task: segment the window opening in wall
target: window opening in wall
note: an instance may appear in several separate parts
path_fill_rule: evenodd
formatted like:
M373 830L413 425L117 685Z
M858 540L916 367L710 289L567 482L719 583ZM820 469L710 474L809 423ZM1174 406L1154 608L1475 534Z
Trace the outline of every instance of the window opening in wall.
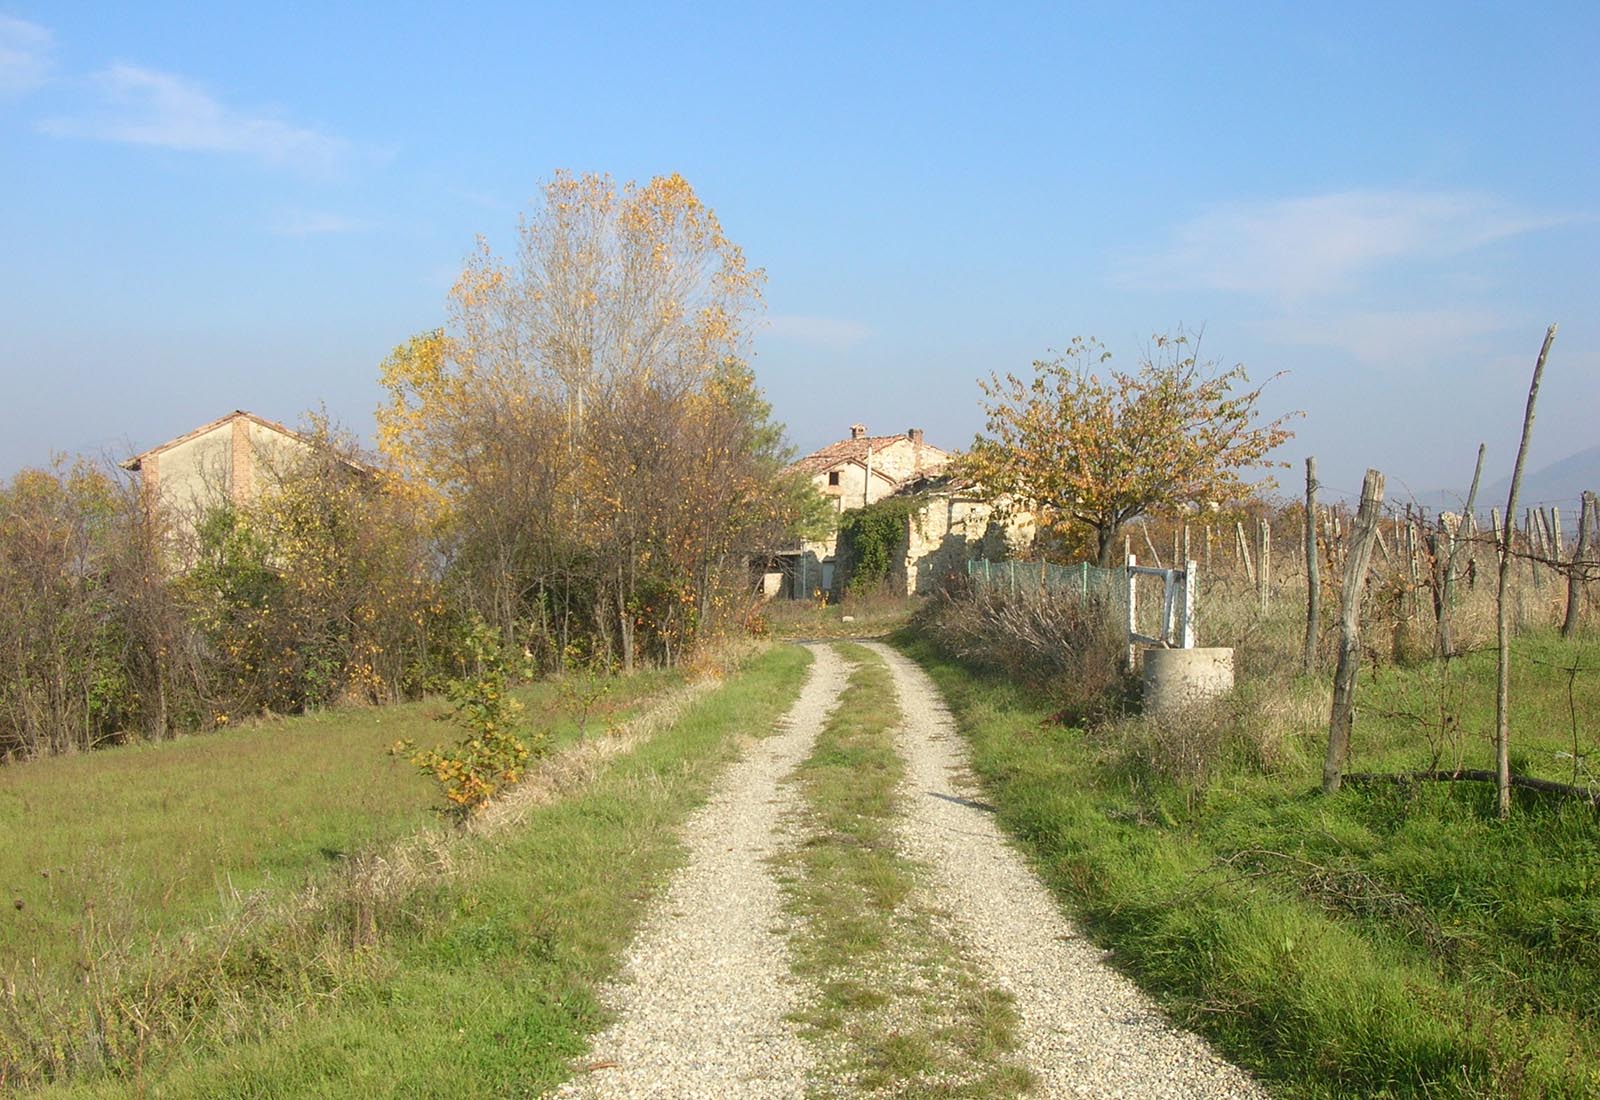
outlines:
M840 483L840 475L838 471L831 471L828 476L828 484L831 486L838 486Z

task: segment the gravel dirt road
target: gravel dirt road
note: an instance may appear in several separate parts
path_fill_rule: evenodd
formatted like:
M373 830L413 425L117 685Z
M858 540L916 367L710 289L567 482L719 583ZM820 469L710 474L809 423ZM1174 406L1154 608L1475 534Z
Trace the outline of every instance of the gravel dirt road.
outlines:
M625 960L622 977L607 993L618 1021L598 1038L574 1079L553 1094L561 1100L585 1098L803 1098L820 1070L788 1017L806 998L789 971L782 900L770 859L794 841L781 822L796 819L795 787L782 781L804 759L846 684L848 667L831 646L813 643L810 676L776 736L753 741L744 759L728 771L719 795L692 817L684 833L689 859L656 905ZM873 644L893 674L903 718L897 744L908 765L900 830L907 855L926 868L930 898L950 922L950 934L976 958L994 984L1012 994L1021 1023L1021 1054L1037 1082L1031 1096L1153 1100L1265 1100L1267 1092L1195 1036L1174 1026L1077 931L1002 832L966 773L966 748L934 684L916 665L885 645Z
M868 644L887 661L894 677L903 717L898 745L908 764L903 835L908 854L930 869L935 902L951 916L955 933L989 970L991 979L1013 995L1021 1022L1023 1061L1037 1076L1039 1096L1191 1100L1210 1098L1264 1098L1268 1095L1239 1069L1217 1057L1201 1039L1172 1025L1137 987L1107 964L1104 953L1079 933L1003 834L967 773L967 750L935 685L920 668L887 645Z
M847 667L831 647L818 646L806 682L777 735L752 742L744 758L730 769L718 794L690 818L683 837L689 855L626 955L621 980L607 992L617 1016L615 1025L597 1037L576 1078L553 1094L562 1100L628 1098L671 1100L799 1100L805 1095L811 1056L787 1017L799 1002L799 990L789 971L779 890L769 864L785 840L779 824L798 796L783 780L805 757L845 685Z

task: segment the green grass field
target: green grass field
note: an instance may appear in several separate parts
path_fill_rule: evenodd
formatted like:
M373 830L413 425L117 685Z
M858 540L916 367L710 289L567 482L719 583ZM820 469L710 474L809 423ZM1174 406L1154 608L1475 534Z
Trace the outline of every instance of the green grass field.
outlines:
M163 744L41 761L1 772L8 827L23 839L0 850L5 882L24 906L7 905L0 1004L0 1092L49 1078L110 1096L136 1086L153 1094L218 1095L208 1086L163 1084L167 1080L207 1080L269 1034L289 1044L297 1029L343 1015L356 1031L373 1003L413 1005L424 990L448 1001L477 979L501 980L501 948L508 937L530 948L534 969L572 962L603 968L654 868L671 860L672 836L639 834L686 809L748 721L758 727L797 681L805 654L792 652L760 659L750 674L605 771L577 810L551 805L533 813L545 825L512 827L516 840L465 835L441 822L432 785L384 750L399 736L430 743L455 737L445 703L328 713ZM591 737L679 681L670 674L645 674L620 681L588 719ZM530 714L551 727L557 748L579 736L574 694L551 682L519 692ZM342 1095L367 1072L383 1075L388 1053L347 1063ZM565 1018L567 1050L592 1020L593 1005ZM580 917L568 925L561 890ZM282 1095L317 1094L288 1082ZM664 782L650 776L652 767L672 772ZM639 817L629 798L654 808Z
M1053 723L1051 702L1000 676L980 674L940 658L927 643L902 635L901 642L936 675L974 747L976 767L1009 830L1019 838L1052 888L1125 969L1188 1022L1290 1097L1595 1097L1600 1088L1600 821L1588 805L1519 791L1511 823L1496 820L1492 785L1468 783L1356 786L1327 799L1318 793L1327 688L1315 683L1243 685L1237 707L1204 721L1152 733L1149 723L1133 722L1091 733ZM1381 770L1484 765L1491 757L1494 654L1454 661L1444 697L1457 722L1440 722L1440 674L1432 665L1362 672L1353 768ZM1600 645L1537 637L1519 641L1513 690L1513 756L1528 773L1571 780L1572 731L1564 665L1600 668ZM1170 751L1187 737L1205 739L1206 769L1177 776L1151 766L1153 745ZM1597 753L1598 676L1574 682L1580 752Z
M246 893L295 889L312 873L431 823L441 802L431 781L385 751L396 739L411 738L422 744L452 741L458 735L442 700L382 708L334 710L217 733L37 761L0 769L0 824L8 840L0 849L0 886L6 893L0 920L0 967L8 974L29 959L48 965L76 960L86 907L93 905L97 922L134 936L188 928L223 913ZM552 681L518 691L530 714L550 724L557 744L576 736L578 726L564 710L561 684ZM671 678L651 673L620 682L605 702L612 712L667 686Z

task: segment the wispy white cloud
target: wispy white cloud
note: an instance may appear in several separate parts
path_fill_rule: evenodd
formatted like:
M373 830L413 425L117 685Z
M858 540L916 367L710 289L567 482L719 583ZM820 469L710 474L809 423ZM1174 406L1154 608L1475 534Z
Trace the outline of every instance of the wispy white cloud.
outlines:
M30 90L44 83L52 69L53 35L47 28L18 18L0 15L0 95L16 94Z
M333 212L297 209L284 213L271 226L271 231L276 235L292 237L304 237L340 234L363 231L372 227L371 221L350 218Z
M83 138L179 150L241 155L277 166L316 173L336 169L350 150L346 141L286 121L270 113L245 111L225 104L195 82L177 75L119 63L94 75L90 80L98 101L94 109L82 115L52 118L41 124L41 129L55 136Z
M767 329L772 335L799 343L812 345L830 350L844 350L862 343L871 337L872 329L864 323L852 320L811 315L773 314L767 318Z
M1407 369L1481 357L1484 339L1510 330L1517 321L1493 309L1452 306L1404 310L1339 310L1310 314L1288 315L1254 323L1248 326L1274 342L1292 346L1330 348L1346 352L1368 366Z
M1306 197L1218 205L1180 227L1166 246L1123 259L1114 274L1115 282L1132 289L1209 289L1265 295L1289 302L1357 288L1360 277L1384 265L1462 254L1493 242L1559 223L1564 219L1530 214L1481 194L1449 192L1348 191Z

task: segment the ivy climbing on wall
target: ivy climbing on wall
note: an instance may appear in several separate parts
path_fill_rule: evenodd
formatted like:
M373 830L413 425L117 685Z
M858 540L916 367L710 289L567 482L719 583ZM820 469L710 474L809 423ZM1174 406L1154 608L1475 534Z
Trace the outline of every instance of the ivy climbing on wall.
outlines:
M844 513L839 520L839 555L847 572L846 589L853 594L861 594L879 589L888 578L897 554L901 553L907 536L907 524L924 502L922 498L894 496Z

